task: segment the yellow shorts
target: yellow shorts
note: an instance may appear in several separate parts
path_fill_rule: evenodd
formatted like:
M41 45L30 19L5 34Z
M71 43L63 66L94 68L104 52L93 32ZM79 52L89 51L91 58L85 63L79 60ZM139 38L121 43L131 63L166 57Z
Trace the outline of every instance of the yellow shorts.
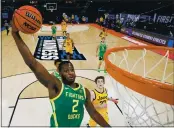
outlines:
M109 121L108 112L106 111L98 111L107 123L109 123ZM96 127L97 125L97 123L90 117L89 123L88 123L90 127Z
M66 29L62 29L62 32L66 31Z
M74 54L73 53L73 49L71 48L65 48L66 53Z
M101 41L103 37L107 38L106 37L105 35L101 35L100 38L101 36Z

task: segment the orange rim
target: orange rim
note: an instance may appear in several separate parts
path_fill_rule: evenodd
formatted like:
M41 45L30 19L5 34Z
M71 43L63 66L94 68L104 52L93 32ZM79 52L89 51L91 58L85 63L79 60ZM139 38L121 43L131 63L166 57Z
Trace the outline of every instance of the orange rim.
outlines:
M107 71L115 80L129 88L137 92L146 96L162 102L169 104L174 105L174 85L170 85L163 83L144 78L138 75L130 73L129 72L122 69L111 63L108 59L108 55L113 52L123 51L124 49L131 50L140 50L146 48L144 49L151 50L168 50L174 54L174 48L170 48L157 46L132 46L130 47L118 47L107 50L104 57L106 69Z

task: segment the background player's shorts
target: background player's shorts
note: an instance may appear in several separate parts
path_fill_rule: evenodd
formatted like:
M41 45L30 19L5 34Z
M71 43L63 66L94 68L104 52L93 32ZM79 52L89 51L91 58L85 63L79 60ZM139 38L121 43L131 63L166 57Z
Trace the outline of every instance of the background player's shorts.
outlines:
M106 112L99 112L106 122L109 123L109 121L108 112L104 111ZM97 123L90 117L89 123L88 123L90 127L96 127L97 125Z
M107 36L104 35L99 36L101 37L101 40Z
M104 60L104 57L103 56L99 56L99 60Z
M56 35L56 31L52 31L52 35Z
M67 54L73 54L73 49L71 48L66 48L65 50Z
M67 31L66 30L62 30L63 33L67 33Z
M55 39L56 35L57 34L52 34L52 38L53 36Z
M67 28L66 27L62 27L61 31L62 29L62 33L63 32L67 30Z

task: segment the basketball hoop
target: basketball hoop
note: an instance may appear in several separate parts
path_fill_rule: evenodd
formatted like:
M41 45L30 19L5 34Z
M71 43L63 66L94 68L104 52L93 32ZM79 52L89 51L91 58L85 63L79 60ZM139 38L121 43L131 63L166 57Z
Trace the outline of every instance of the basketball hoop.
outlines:
M129 47L120 47L109 49L105 54L105 63L106 69L110 77L114 87L119 95L122 102L122 109L124 117L131 126L174 126L174 114L173 116L174 110L174 85L173 81L174 75L171 65L174 61L170 59L171 55L174 55L174 49L172 48L152 46L133 46ZM159 71L155 77L154 73L159 67L163 69L163 71ZM164 57L156 53L160 52L165 53ZM153 62L146 62L150 59L148 58L152 58Z
M55 10L57 10L57 3L46 3L46 10L50 10L52 12Z

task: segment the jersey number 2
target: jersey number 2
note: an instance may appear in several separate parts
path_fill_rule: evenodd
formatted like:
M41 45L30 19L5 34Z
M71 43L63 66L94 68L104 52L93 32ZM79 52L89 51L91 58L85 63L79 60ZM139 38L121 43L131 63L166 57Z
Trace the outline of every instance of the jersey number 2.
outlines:
M78 106L79 100L73 100L73 103L75 103L72 108L72 112L78 112L78 110L74 109Z

